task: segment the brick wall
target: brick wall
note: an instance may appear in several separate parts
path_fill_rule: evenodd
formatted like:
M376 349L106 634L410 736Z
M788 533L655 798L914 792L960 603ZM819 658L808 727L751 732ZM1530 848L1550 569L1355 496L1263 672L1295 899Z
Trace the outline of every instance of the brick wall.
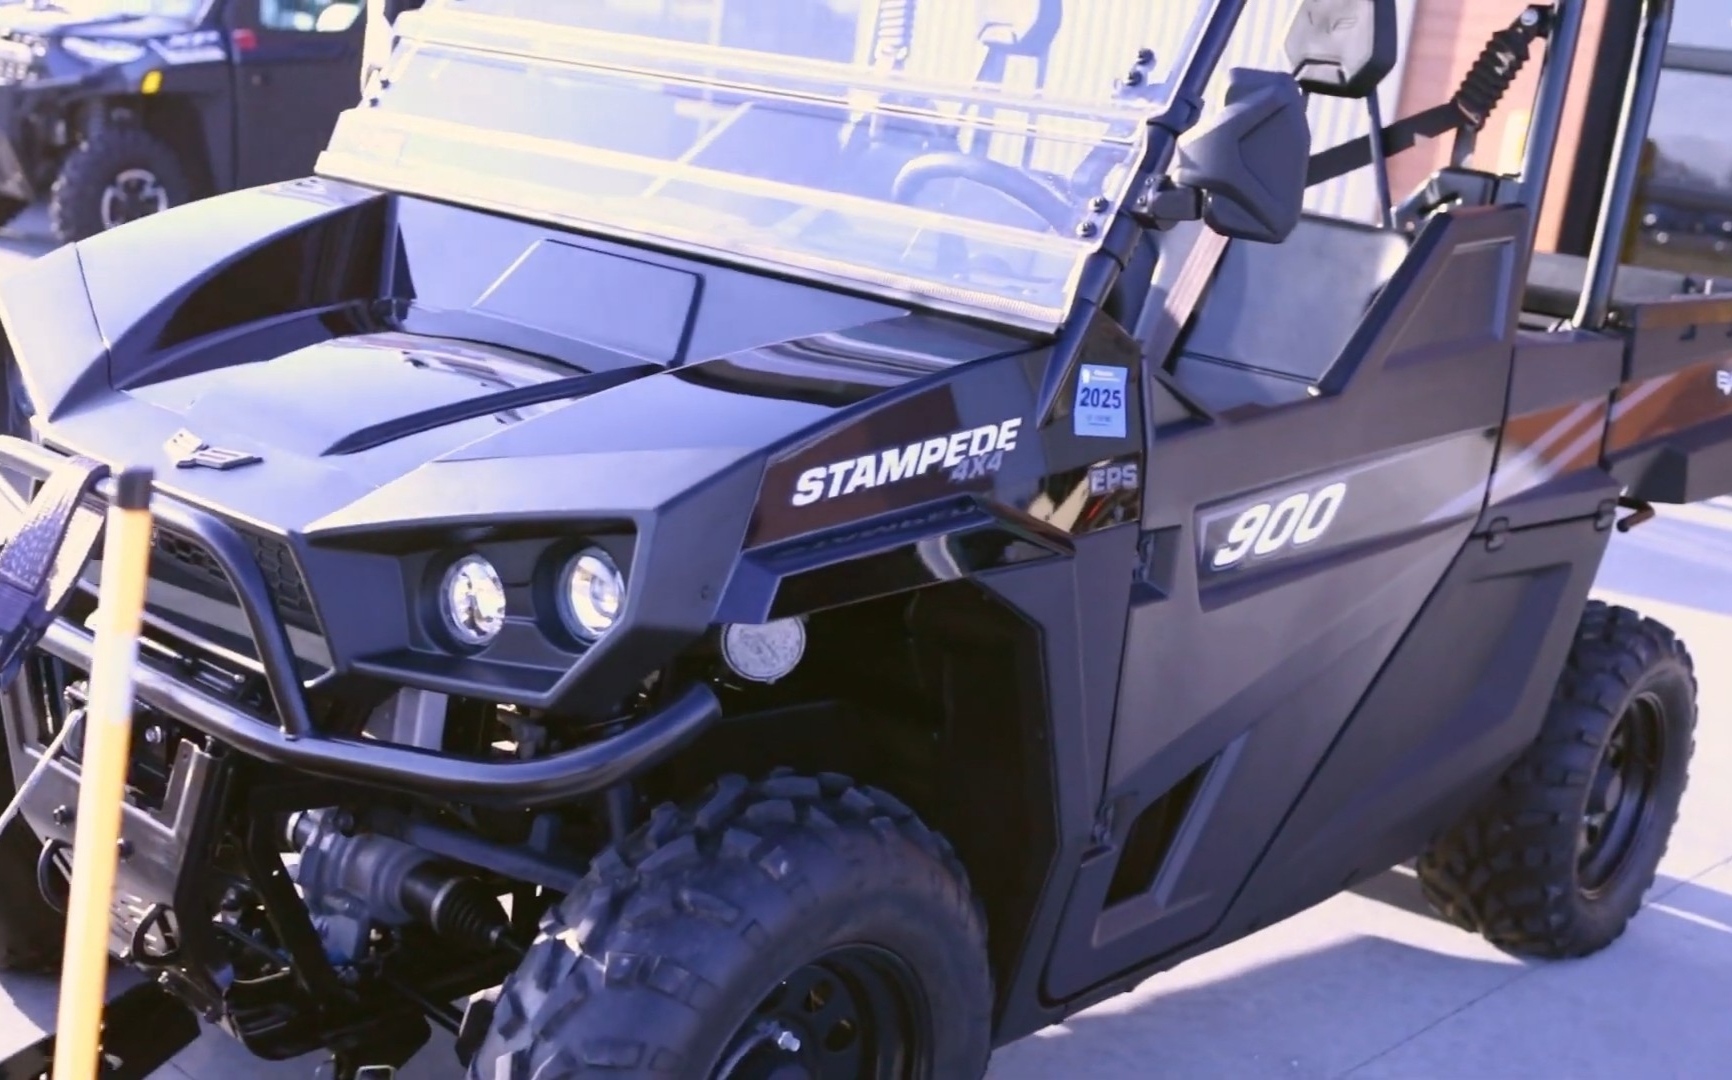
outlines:
M1448 100L1492 34L1510 23L1527 5L1526 0L1419 0L1414 17L1397 116L1410 115ZM1592 3L1588 7L1546 203L1541 216L1538 245L1543 250L1554 244L1562 216L1565 191L1576 152L1591 65L1603 22L1604 4ZM1535 56L1481 134L1476 161L1480 167L1515 172L1522 152L1521 140L1531 109L1540 66ZM1450 136L1416 147L1391 161L1392 189L1398 201L1414 190L1433 170L1448 163Z

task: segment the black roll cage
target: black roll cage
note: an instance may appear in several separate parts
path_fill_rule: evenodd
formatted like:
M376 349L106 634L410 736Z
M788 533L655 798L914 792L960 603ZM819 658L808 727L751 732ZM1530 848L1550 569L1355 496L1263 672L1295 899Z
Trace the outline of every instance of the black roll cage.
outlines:
M1598 63L1612 62L1631 72L1620 107L1606 181L1595 218L1587 281L1571 324L1578 329L1599 330L1607 325L1621 250L1621 240L1635 201L1642 150L1648 134L1658 84L1667 61L1674 0L1612 0L1608 25L1635 14L1635 33L1623 38L1621 58L1618 40L1603 43ZM1535 210L1529 228L1529 251L1552 171L1588 0L1554 0L1538 89L1529 122L1522 169L1511 190L1516 200ZM1041 385L1036 424L1047 425L1081 352L1090 325L1109 299L1147 230L1133 216L1130 200L1109 221L1102 246L1084 262L1071 308L1060 328ZM1178 140L1203 117L1203 94L1222 60L1247 0L1214 0L1190 61L1179 75L1166 109L1147 121L1150 130L1129 190L1140 191L1170 167ZM1718 63L1732 69L1732 58L1717 57Z

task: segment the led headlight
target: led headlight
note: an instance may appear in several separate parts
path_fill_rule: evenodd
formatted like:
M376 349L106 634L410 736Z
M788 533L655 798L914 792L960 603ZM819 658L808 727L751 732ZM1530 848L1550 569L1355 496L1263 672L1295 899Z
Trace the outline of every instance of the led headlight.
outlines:
M61 45L68 53L92 63L113 64L126 64L145 56L146 48L139 43L120 40L68 37L62 39Z
M470 555L457 560L445 573L441 589L441 604L447 627L462 643L479 646L493 640L504 626L506 607L505 589L497 571L487 560L477 555Z
M617 622L623 603L625 584L623 575L610 556L599 548L588 548L577 555L567 564L560 578L558 595L561 616L568 630L583 641L594 642Z

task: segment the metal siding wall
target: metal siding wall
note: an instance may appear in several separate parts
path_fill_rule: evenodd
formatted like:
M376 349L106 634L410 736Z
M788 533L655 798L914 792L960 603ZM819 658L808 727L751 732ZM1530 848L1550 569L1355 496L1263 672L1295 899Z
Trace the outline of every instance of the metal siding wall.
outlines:
M1066 21L1049 61L1047 87L1057 97L1103 99L1113 80L1129 68L1137 49L1146 45L1156 52L1160 75L1165 76L1172 61L1183 52L1198 9L1191 3L1170 3L1159 0L1073 0L1066 7ZM928 0L919 8L909 72L934 78L963 79L978 70L984 52L975 39L973 5L959 0ZM1218 103L1228 68L1235 66L1287 70L1283 44L1296 0L1250 0L1209 97ZM1310 191L1306 208L1312 212L1369 221L1376 220L1374 180L1367 169ZM1368 132L1370 124L1364 102L1319 98L1310 109L1314 148L1321 149ZM1386 122L1395 118L1415 0L1397 0L1402 59L1379 91ZM1068 172L1081 159L1078 148L1048 146L1035 153L1032 164L1037 168ZM1021 158L1020 140L996 142L993 155L1014 163ZM1096 44L1103 41L1123 43L1115 55L1103 56ZM1032 83L1032 71L1021 77Z

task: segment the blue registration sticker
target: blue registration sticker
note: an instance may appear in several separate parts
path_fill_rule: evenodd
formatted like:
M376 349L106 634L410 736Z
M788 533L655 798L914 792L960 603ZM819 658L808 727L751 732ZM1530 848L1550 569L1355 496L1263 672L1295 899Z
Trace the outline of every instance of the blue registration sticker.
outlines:
M1073 431L1076 436L1122 438L1126 436L1126 398L1128 386L1128 368L1084 364L1080 369L1073 415Z

